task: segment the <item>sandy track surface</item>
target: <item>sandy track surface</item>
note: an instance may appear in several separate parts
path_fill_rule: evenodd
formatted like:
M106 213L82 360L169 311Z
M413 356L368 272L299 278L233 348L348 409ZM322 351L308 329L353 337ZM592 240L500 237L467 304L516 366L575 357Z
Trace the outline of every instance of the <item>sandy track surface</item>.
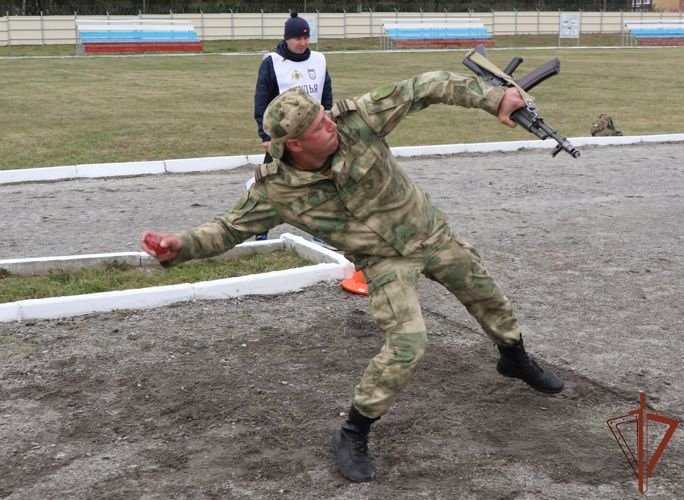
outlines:
M638 407L638 390L646 391L650 405L666 416L680 418L684 413L683 348L684 245L684 143L584 148L579 161L542 151L404 159L401 164L449 215L451 225L479 250L515 305L531 353L566 377L567 390L556 396L541 395L495 373L496 352L462 308L443 288L425 279L419 282L430 339L426 360L412 384L390 412L374 426L370 447L379 471L377 481L363 485L350 484L338 474L328 449L329 434L338 427L363 367L380 347L383 337L368 315L365 298L348 294L334 282L283 296L190 303L152 310L97 314L66 320L0 324L0 498L89 498L445 498L592 498L611 499L640 498L633 475L605 423ZM252 169L246 168L217 173L0 185L3 238L0 258L9 258L136 250L139 232L149 228L179 230L199 223L232 206ZM657 465L649 486L651 498L675 498L684 488L684 440L679 429Z

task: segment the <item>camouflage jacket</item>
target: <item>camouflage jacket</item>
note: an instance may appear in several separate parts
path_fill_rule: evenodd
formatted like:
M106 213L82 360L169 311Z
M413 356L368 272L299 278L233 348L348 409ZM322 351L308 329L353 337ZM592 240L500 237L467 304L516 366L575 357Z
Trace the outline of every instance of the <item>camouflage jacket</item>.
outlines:
M447 72L430 72L393 84L385 85L357 98L337 102L330 111L338 126L339 148L320 169L315 171L298 170L281 159L257 168L256 182L242 197L229 212L182 234L183 250L171 264L221 254L255 234L264 232L282 223L288 223L320 238L342 251L355 262L366 256L386 256L407 255L415 250L447 221L445 215L433 205L428 195L415 185L397 164L384 139L407 114L437 103L481 108L495 116L504 91L502 87L489 87L479 78Z

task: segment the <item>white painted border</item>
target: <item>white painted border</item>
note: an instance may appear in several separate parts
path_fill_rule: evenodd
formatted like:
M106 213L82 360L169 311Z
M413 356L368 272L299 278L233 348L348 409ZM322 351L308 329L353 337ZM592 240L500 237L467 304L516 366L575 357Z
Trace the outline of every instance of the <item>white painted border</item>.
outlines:
M7 170L0 170L0 184L9 183L29 182L34 181L46 181L70 179L77 177L77 173L76 166L60 166L56 167L34 168L25 169Z
M251 246L275 247L292 246L303 256L315 261L326 260L334 264L319 264L294 270L288 270L190 285L178 285L65 297L29 300L0 304L0 322L55 318L119 309L155 307L184 300L234 297L247 294L274 294L297 290L319 281L348 279L354 272L353 264L337 253L293 235L285 233L280 240L242 243L232 251L246 250ZM99 177L218 170L260 163L264 155L255 155L200 158L147 162L132 162L108 164L97 164L0 171L0 184L7 183L60 180L81 177ZM398 157L486 152L499 152L556 147L554 141L508 141L510 142L461 144L392 148L392 153ZM32 259L13 259L0 261L0 267L17 269L33 266L37 269L51 266L60 260L62 267L75 266L102 261L112 256L135 265L138 258L142 266L149 262L150 257L143 253L125 252L117 254L100 254ZM684 141L684 133L643 136L578 137L569 139L574 146L595 145L614 145Z
M180 159L159 161L114 163L6 170L0 170L0 184L39 181L65 180L77 178L112 177L151 174L197 172L231 169L251 164L258 165L263 161L263 154ZM500 142L398 147L390 148L395 157L410 157L430 155L446 155L468 153L504 152L528 149L553 149L556 145L555 141L527 140ZM576 147L593 145L601 146L684 141L684 134L661 134L642 136L577 137L568 139Z
M147 309L184 301L231 298L247 295L271 295L295 291L322 281L341 280L351 277L355 271L354 265L340 254L292 234L284 233L279 239L244 243L235 247L231 252L238 254L282 248L293 248L302 256L319 263L314 265L253 275L187 284L172 285L129 290L40 299L32 299L0 304L0 322L19 321L33 319L52 319L76 316L96 312L106 312L121 309ZM33 263L42 269L46 266L62 267L66 264L90 265L108 260L119 260L123 257L136 257L142 264L144 253L126 252L113 254L99 254L31 259L15 259L0 261L0 267L20 263L25 266Z
M165 160L165 171L169 173L177 173L196 172L220 170L236 168L248 164L248 156L227 156L169 160Z
M57 256L34 258L21 258L0 260L0 267L16 275L28 275L45 274L51 269L57 268L67 270L74 270L86 267L97 267L102 264L109 262L116 261L134 266L141 266L144 258L147 262L147 257L152 258L143 252L118 252L120 253L96 254L88 254L69 256Z
M102 164L82 164L76 166L76 176L82 178L112 177L151 174L158 174L165 173L165 166L163 161L142 161L140 162L106 163Z

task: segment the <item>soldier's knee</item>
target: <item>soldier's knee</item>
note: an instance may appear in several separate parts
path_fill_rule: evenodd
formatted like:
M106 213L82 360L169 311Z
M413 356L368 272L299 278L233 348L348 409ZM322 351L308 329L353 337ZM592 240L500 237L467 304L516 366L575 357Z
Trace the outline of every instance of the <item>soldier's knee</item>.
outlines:
M427 344L427 336L426 332L417 332L410 334L406 334L390 339L390 346L394 357L394 361L414 368L423 359Z
M407 366L412 367L416 365L423 359L425 350L415 350L397 349L395 348L393 352L393 361Z

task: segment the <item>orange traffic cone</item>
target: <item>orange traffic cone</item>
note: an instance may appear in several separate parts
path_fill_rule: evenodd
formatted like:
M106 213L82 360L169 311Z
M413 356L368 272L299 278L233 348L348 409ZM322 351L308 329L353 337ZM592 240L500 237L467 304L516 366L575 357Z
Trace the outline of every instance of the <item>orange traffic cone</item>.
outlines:
M365 280L363 273L360 271L356 271L351 277L346 279L341 282L341 286L347 291L357 294L364 295L368 295L368 287Z

